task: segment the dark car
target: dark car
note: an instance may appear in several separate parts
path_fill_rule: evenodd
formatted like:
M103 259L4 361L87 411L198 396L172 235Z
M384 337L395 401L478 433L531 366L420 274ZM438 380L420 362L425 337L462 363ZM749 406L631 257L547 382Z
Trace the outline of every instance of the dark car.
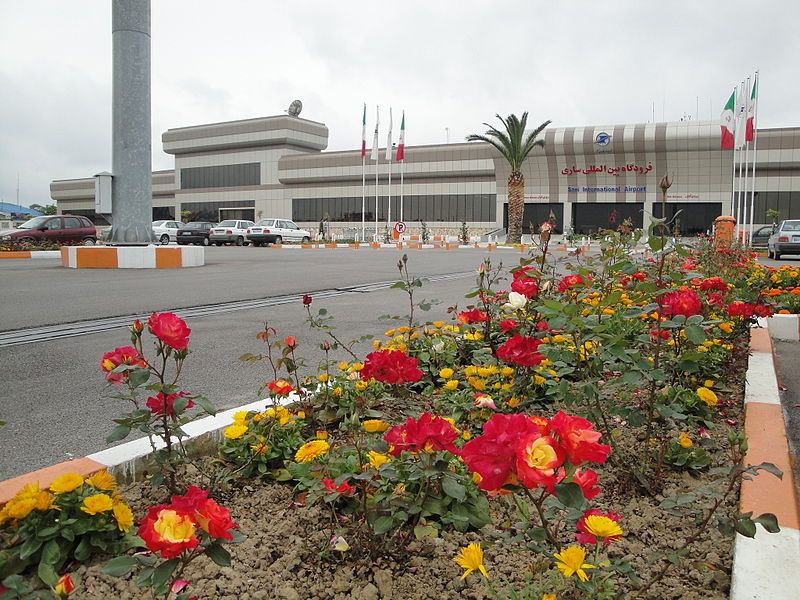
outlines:
M766 225L768 226L763 226L753 231L752 238L752 246L757 247L766 247L768 242L769 237L771 236L776 226L770 225Z
M89 219L83 216L67 215L57 215L55 216L41 216L33 218L20 225L15 229L5 231L0 234L0 242L18 242L25 243L48 242L70 244L94 245L97 240L97 232L95 227Z
M177 236L177 241L179 245L196 244L200 244L207 247L210 243L209 237L212 229L215 225L214 223L202 221L195 221L183 225L178 229Z

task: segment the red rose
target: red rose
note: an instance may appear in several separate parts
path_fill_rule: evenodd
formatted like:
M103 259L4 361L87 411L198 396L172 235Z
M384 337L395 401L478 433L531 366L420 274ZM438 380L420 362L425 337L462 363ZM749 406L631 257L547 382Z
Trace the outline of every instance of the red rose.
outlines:
M538 270L532 266L527 266L518 268L512 271L513 279L516 280L522 278L528 278L538 276L539 274Z
M580 486L583 494L588 501L600 493L600 488L596 485L598 480L597 474L594 470L578 468L573 474L572 481Z
M550 428L556 435L558 440L566 451L568 458L573 465L578 466L585 461L604 463L611 451L611 446L597 443L602 434L594 430L593 424L587 420L580 417L570 416L560 411L550 419Z
M287 381L282 379L278 379L267 384L267 387L271 393L277 396L288 396L294 389L292 385Z
M664 340L668 340L670 338L670 334L668 330L664 329L660 330L654 329L649 332L650 337L654 340L657 340L659 337Z
M483 322L487 322L488 318L487 314L476 308L471 309L471 310L458 313L457 318L462 324L471 324Z
M154 313L149 317L148 324L149 331L159 339L165 345L175 350L182 350L187 348L191 331L184 320L173 313Z
M417 420L409 417L403 425L393 427L385 433L384 440L392 446L389 454L397 457L403 450L414 453L425 452L446 451L456 454L458 452L453 443L458 437L459 433L451 423L438 416L425 412Z
M418 382L424 374L418 367L418 360L398 350L380 350L367 355L363 368L360 372L361 378L366 381L373 378L383 383L400 385L405 383Z
M575 286L584 284L585 282L584 278L580 275L568 275L561 280L558 285L558 292L564 292Z
M523 295L529 299L539 295L539 289L538 282L531 278L523 277L514 280L511 285L511 290L515 292Z
M208 492L192 485L184 495L172 497L172 507L184 514L190 515L200 527L204 531L212 538L230 540L234 539L230 531L237 528L236 523L231 519L229 510L221 506L215 501L207 497Z
M128 377L129 371L124 371L116 373L111 372L122 364L140 368L146 368L146 363L134 346L117 347L112 351L104 354L100 362L101 369L106 373L105 379L112 383L120 383L125 381Z
M154 397L149 397L146 402L146 405L154 415L164 415L165 413L170 417L175 417L176 413L174 407L175 399L189 395L182 391L177 393L167 394L160 392ZM191 400L187 400L184 410L191 408L195 405Z
M663 294L658 301L665 316L673 316L681 315L688 318L700 313L702 309L702 305L699 296L692 290L684 289Z
M527 435L518 441L515 450L516 457L515 466L520 483L529 489L541 486L553 486L558 480L558 470L564 460L564 452L556 441L551 436L543 436L538 431Z
M303 305L307 306L311 304L312 302L312 296L306 294L302 296L302 301Z
M199 544L199 540L196 535L196 525L191 516L168 505L158 505L150 508L145 517L141 522L137 532L151 552L159 554L161 558L170 559L180 556L184 551L196 548Z
M505 362L517 365L530 367L540 364L544 357L537 351L542 342L534 338L526 337L519 334L515 334L499 347L496 353L497 357Z
M347 481L342 482L339 486L336 486L335 481L329 478L325 477L322 481L327 494L330 493L339 493L345 495L353 495L355 492L355 488L347 483Z
M502 321L498 324L501 331L506 333L513 330L517 328L518 324L516 320L511 319L507 319Z
M294 348L297 346L297 342L295 337L293 336L285 336L284 341L285 345L289 348Z

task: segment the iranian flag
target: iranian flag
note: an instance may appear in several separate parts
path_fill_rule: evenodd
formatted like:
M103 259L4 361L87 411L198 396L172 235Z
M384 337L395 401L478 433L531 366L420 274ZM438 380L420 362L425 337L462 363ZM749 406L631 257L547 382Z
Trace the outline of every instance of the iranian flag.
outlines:
M757 98L757 93L758 73L756 73L751 93L747 103L747 114L745 138L747 142L754 141L755 131L755 121L754 123Z
M404 161L405 137L404 110L402 116L398 145L396 151L396 162Z
M363 107L362 126L362 130L361 157L363 160L366 156L366 104L365 102Z
M734 133L735 127L734 110L736 98L736 90L734 89L721 114L721 149L734 149Z

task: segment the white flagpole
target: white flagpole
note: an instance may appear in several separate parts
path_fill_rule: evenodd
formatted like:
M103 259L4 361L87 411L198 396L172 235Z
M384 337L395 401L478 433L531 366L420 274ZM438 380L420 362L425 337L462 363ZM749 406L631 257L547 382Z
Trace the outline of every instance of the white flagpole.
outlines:
M760 94L760 74L757 69L754 79L754 86L756 86L756 94L753 121L753 157L751 183L751 200L750 227L749 234L750 242L752 245L753 223L754 202L755 188L755 182L756 162L757 156L756 152L758 135L757 130L758 97Z
M400 162L400 201L399 205L400 217L399 219L402 223L403 219L403 184L404 166L405 160Z
M362 212L361 210L362 216L361 241L364 242L366 241L365 228L365 219L366 197L366 185L365 181L366 175L365 162L366 152L362 157Z
M738 214L738 199L736 195L736 173L737 149L734 142L733 155L732 181L731 204L731 212L736 221L736 229L738 230L739 223Z
M390 106L390 118L388 131L386 155L388 160L389 171L388 178L388 200L387 223L387 229L391 227L391 190L392 168L392 110Z
M748 233L748 212L747 189L749 162L749 142L746 141L746 132L745 134L745 149L744 172L744 178L742 184L743 191L742 195L743 225L743 245L747 247L749 238ZM746 86L744 90L745 112L741 124L746 131L747 114L746 107L749 98L750 88L750 78L748 77Z
M379 197L379 157L377 157L375 164L376 167L375 172L375 226L374 241L378 241L378 219Z

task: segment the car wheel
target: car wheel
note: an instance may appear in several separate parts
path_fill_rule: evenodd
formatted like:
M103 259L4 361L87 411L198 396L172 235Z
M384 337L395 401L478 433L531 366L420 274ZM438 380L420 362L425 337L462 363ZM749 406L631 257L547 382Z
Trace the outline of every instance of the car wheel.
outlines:
M773 253L773 256L774 260L778 261L781 260L781 255L776 249Z
M772 259L773 257L773 253L772 251L768 246L767 250L767 254L769 259Z
M216 242L215 241L216 246L218 246L219 247L223 245L223 242L218 242L220 241Z
M273 244L277 245L281 245L282 243L282 237L280 236L276 236L273 242Z
M242 246L244 245L244 241L243 237L239 236L236 240L235 242L236 246Z
M253 247L259 247L261 246L261 242L252 241L251 243Z
M308 236L304 236L301 241L301 243L306 244L310 243L310 239Z
M168 234L162 234L160 238L159 239L161 245L168 245L170 242L170 238Z
M210 241L209 238L205 237L207 238L203 238L202 243L203 246L208 246L210 245Z
M86 238L82 240L82 245L85 246L94 246L95 244L95 239L90 237Z

